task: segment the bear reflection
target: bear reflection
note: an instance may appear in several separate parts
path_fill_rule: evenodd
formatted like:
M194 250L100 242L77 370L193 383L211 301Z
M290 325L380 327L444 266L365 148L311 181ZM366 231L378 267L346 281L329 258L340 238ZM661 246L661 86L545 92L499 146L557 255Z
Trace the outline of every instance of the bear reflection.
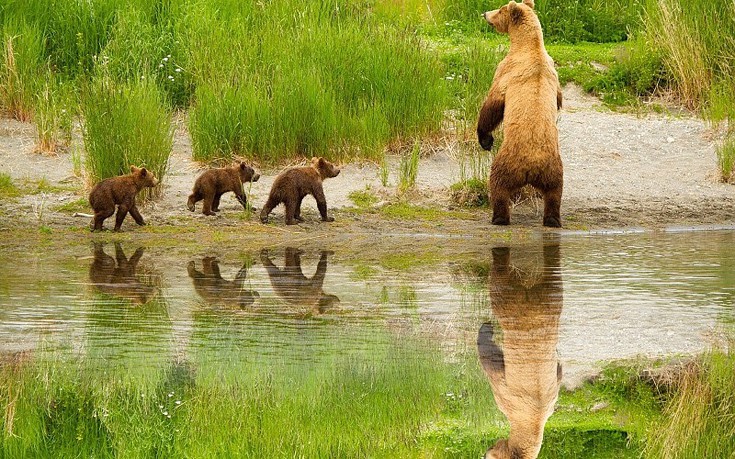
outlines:
M297 306L307 306L313 314L322 313L340 301L337 296L325 293L322 288L326 273L328 256L333 252L322 251L315 274L310 279L304 276L301 266L301 255L304 251L289 247L285 249L285 264L283 269L278 268L269 257L267 249L263 249L260 254L260 259L268 274L274 291L277 295L287 302Z
M259 296L256 291L244 289L244 283L247 277L248 263L244 264L231 282L221 277L218 258L214 257L206 257L201 260L202 271L196 270L196 264L193 260L188 263L187 270L196 291L202 299L212 304L228 307L246 308L252 305Z
M558 335L559 318L562 310L563 294L558 243L550 243L543 246L543 264L529 260L529 253L514 248L514 263L511 263L511 249L505 247L492 249L493 261L489 285L492 311L500 330L485 322L480 329L477 340L479 359L490 382L497 405L511 423L509 437L499 441L487 451L485 458L511 458L516 459L537 458L541 447L545 423L553 412L561 382L561 369L556 350ZM502 330L502 345L493 341L493 335Z
M119 242L115 244L115 258L107 254L102 243L94 242L94 259L89 271L89 277L92 284L99 292L127 300L139 305L147 303L157 294L158 290L156 286L144 283L139 280L138 265L144 253L144 247L139 247L129 259L125 255Z

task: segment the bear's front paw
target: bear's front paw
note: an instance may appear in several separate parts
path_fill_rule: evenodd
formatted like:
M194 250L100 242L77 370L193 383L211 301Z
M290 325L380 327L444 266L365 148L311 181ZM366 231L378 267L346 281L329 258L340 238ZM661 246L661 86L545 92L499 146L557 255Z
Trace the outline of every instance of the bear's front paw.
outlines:
M494 139L491 133L486 135L478 135L478 139L481 146L484 150L489 151L492 149L494 143Z
M325 222L334 222L334 218L332 217L327 217L322 220Z

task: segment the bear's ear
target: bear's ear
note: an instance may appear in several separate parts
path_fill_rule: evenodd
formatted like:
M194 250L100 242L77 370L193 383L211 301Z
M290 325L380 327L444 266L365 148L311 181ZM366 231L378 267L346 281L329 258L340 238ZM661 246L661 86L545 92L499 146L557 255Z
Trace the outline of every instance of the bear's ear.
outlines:
M245 162L241 162L239 167L240 167L241 170L245 170L246 166L246 163Z
M135 166L136 165L131 165L130 167L130 171L134 173L138 171L140 169Z
M140 175L141 177L145 177L147 174L147 170L145 167L139 170L140 171Z
M535 3L534 0L523 0L523 3L528 6L532 9L536 8L535 7Z
M323 157L319 157L318 160L318 162L319 166L323 166L325 163L325 159Z
M507 4L511 23L517 24L521 22L523 17L523 11L518 5L515 0L512 0Z

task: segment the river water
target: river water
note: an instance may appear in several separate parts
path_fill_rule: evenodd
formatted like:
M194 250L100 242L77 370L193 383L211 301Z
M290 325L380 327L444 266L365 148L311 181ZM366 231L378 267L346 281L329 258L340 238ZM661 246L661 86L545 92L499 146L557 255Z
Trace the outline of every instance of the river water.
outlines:
M390 345L385 338L403 333L422 335L439 344L449 358L458 350L476 349L478 341L505 349L506 365L510 352L556 361L564 384L573 386L611 360L644 357L674 357L695 354L713 345L723 325L735 319L735 231L582 235L539 235L509 244L498 242L462 258L410 263L405 267L324 247L218 247L214 249L179 250L172 247L146 247L130 242L90 243L52 251L43 246L17 247L0 253L0 353L26 352L98 359L101 364L134 368L164 366L173 359L187 359L190 353L206 351L210 359L228 361L231 351L246 352L263 365L287 351L294 360L322 359L355 349L376 350Z

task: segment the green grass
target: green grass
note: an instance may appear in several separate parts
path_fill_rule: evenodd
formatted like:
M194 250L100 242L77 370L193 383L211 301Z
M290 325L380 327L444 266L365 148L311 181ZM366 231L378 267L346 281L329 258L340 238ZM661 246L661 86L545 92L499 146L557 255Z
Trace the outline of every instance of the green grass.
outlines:
M0 197L6 198L11 197L16 197L20 195L20 191L13 181L11 176L8 174L0 171Z
M86 169L94 181L129 173L131 165L149 168L161 182L166 174L173 141L170 112L163 103L162 96L156 86L146 80L141 80L130 83L119 83L104 75L99 75L94 80L85 95L82 111L85 121L83 132L85 148L87 152Z
M0 106L6 115L20 121L30 121L33 116L34 98L37 89L43 61L43 36L38 26L28 23L24 20L4 22L0 28L2 43L0 61Z
M348 197L358 208L367 208L371 207L379 201L379 197L372 193L368 186L365 190L349 192Z
M58 212L71 213L78 212L89 213L90 207L88 198L84 197L85 198L80 198L58 205L52 209Z
M646 457L666 459L677 459L711 457L733 457L735 453L735 374L735 357L731 341L728 349L714 350L686 368L678 378L674 395L667 403L662 421L653 428L651 438L646 447Z
M735 177L735 136L729 136L724 140L722 144L717 147L717 153L718 161L721 173L721 180L724 182L731 182Z
M399 180L398 187L399 193L403 193L415 187L418 174L418 168L420 160L420 143L416 142L410 152L401 156L399 167Z

